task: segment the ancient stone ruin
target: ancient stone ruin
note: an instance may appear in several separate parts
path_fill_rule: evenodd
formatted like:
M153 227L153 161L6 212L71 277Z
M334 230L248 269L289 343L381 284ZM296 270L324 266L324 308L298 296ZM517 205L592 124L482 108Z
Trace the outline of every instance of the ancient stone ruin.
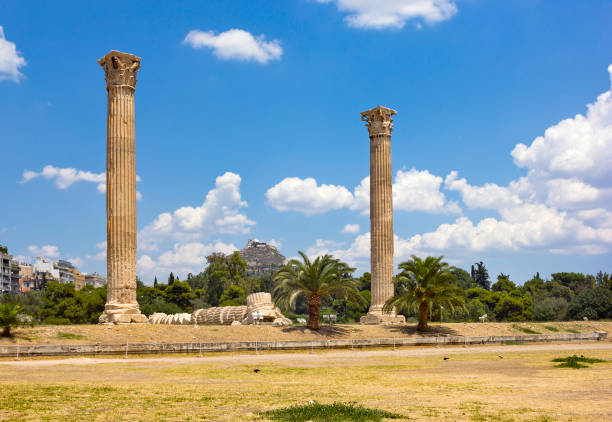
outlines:
M195 310L192 314L185 313L169 315L162 313L154 313L149 318L149 323L154 324L179 325L202 324L227 325L250 325L258 323L271 324L277 326L286 326L292 324L291 320L285 317L276 306L272 302L270 293L260 292L247 296L247 306L237 306L215 307Z

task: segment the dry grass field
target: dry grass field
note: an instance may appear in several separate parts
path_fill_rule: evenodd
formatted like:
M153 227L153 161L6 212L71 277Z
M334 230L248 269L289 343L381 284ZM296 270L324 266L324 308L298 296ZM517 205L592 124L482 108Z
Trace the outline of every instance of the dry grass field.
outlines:
M612 420L612 342L608 341L577 344L495 345L472 347L408 347L395 350L350 350L323 352L265 353L257 355L250 353L195 356L170 356L123 359L119 357L23 360L0 359L0 421L238 421L263 420L258 412L315 400L321 403L354 402L367 407L387 410L405 415L405 420L450 421L573 421ZM608 360L584 369L555 368L550 359L576 354Z
M0 338L0 344L14 344L18 341L24 344L93 344L97 343L122 344L127 340L131 343L145 343L190 342L194 341L213 342L235 341L310 340L341 338L365 339L415 336L422 335L414 331L415 325L391 326L337 325L331 328L325 325L319 333L308 330L303 326L285 327L274 327L269 325L255 326L176 326L143 324L145 325L120 325L116 326L94 325L44 326L17 329L12 339ZM472 336L489 335L511 335L535 333L547 334L604 331L612 333L612 322L598 321L575 321L577 322L521 323L432 323L430 335L446 334Z

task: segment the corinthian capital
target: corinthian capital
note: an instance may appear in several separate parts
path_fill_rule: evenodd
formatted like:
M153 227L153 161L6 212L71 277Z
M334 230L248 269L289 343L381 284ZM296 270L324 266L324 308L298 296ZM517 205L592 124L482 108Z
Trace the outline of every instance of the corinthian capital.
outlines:
M398 113L394 110L386 107L379 106L366 111L361 112L361 120L366 122L370 137L375 136L384 135L391 136L393 125L392 116Z
M141 62L141 58L134 55L120 52L113 50L99 60L97 61L103 68L105 72L105 77L108 91L109 90L114 87L128 87L134 90L137 82L136 75L140 67Z

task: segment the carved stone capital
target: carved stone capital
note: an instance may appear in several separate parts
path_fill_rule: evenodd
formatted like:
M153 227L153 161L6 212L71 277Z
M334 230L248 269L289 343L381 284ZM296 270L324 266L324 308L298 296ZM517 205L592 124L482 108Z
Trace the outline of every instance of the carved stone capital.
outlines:
M394 110L386 107L379 106L366 111L361 112L361 120L366 122L370 137L384 135L391 136L393 125L393 121L392 116L398 113Z
M117 87L128 87L135 90L137 80L136 76L141 64L141 58L134 55L113 50L99 60L98 63L104 68L107 87L107 90Z

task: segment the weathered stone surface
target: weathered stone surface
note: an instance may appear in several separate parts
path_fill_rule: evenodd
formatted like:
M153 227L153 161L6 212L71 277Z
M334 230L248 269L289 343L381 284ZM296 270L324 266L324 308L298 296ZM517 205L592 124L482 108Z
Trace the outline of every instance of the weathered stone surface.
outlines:
M405 317L392 314L384 314L382 309L386 301L394 295L393 279L393 244L394 240L393 225L392 190L391 149L390 143L393 124L392 116L396 114L395 110L379 106L361 113L361 119L366 122L368 128L370 140L370 211L371 233L371 305L367 315L361 318L361 322L369 324L390 323L402 323Z
M291 320L283 316L279 309L272 302L270 293L260 292L247 296L247 306L237 306L215 307L204 309L198 309L191 314L182 314L168 315L161 313L152 314L149 319L150 324L212 324L223 325L252 324L256 323L252 313L261 313L264 323L272 323L279 326L284 326L292 324Z
M107 219L107 262L108 292L105 310L98 320L102 323L136 323L147 322L147 317L141 314L136 299L136 259L137 237L135 144L134 105L134 94L136 82L136 75L140 67L141 59L135 55L112 51L97 62L104 68L107 86L107 167L106 171L107 199L106 203Z

